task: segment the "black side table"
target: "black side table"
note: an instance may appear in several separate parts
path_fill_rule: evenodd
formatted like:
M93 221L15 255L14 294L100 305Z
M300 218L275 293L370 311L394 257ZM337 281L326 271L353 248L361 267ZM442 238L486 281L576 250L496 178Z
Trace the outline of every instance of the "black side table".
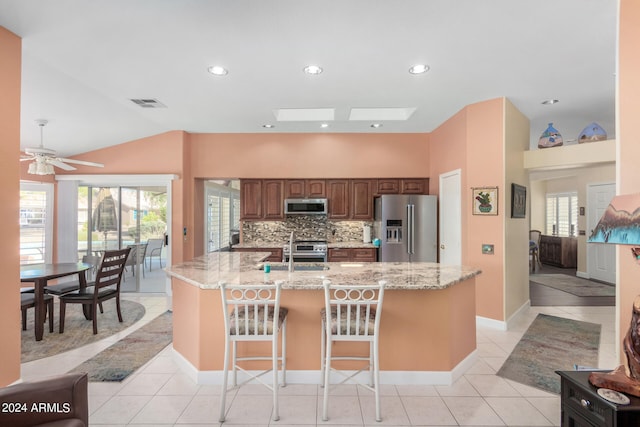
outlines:
M597 394L598 388L590 384L588 380L589 374L593 371L555 371L561 378L561 426L572 427L619 427L640 426L640 398L629 395L630 405L617 405L606 400Z

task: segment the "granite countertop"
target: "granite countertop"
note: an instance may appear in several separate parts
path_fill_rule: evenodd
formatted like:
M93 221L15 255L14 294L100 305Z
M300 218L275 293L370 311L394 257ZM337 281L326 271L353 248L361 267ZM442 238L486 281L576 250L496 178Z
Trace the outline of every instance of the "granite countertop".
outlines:
M218 289L220 281L238 284L254 284L266 281L284 280L283 289L322 289L323 280L328 279L337 284L371 284L383 280L387 280L387 289L420 290L433 290L444 289L482 273L479 269L461 266L447 266L434 263L393 263L385 262L363 263L341 263L337 262L313 264L297 263L298 269L291 273L286 270L277 270L278 267L287 267L281 263L270 263L272 271L267 276L261 268L264 264L260 261L268 254L257 252L216 252L165 268L168 275L203 289ZM302 270L310 266L329 267L325 270Z
M257 242L242 243L233 245L231 249L250 249L273 248L282 248L288 245L288 242L283 242L279 243L275 242L271 242L255 241ZM372 243L364 243L361 241L348 241L346 242L328 242L327 244L328 248L376 248Z

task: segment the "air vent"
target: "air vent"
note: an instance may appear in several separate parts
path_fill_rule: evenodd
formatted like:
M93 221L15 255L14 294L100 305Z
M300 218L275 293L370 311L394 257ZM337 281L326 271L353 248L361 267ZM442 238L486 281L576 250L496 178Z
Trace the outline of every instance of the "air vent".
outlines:
M139 106L143 108L166 108L166 105L165 105L156 99L131 99L132 102Z

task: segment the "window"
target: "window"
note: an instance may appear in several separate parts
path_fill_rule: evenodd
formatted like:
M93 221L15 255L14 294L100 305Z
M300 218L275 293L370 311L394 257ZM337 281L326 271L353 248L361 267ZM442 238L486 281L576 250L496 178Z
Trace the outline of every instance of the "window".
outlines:
M239 229L239 215L240 211L239 206L239 191L234 188L212 182L208 182L206 186L206 210L205 214L206 222L206 249L207 253L226 249L230 247L231 241L231 235Z
M577 229L578 207L578 201L577 192L572 192L568 193L546 194L546 221L545 234L564 237L575 237Z
M20 264L25 264L48 263L52 262L52 238L53 186L50 184L33 184L21 183L19 220L20 228Z

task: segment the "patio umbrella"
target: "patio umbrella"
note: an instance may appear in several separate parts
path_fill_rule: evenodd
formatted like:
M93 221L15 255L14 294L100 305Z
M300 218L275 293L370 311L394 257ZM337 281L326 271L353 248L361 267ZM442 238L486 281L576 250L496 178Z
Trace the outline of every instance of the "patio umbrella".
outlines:
M93 211L92 218L92 230L104 233L104 249L107 250L107 235L109 231L117 231L118 229L117 211L116 204L108 188L101 188L99 191L97 196L96 207Z

